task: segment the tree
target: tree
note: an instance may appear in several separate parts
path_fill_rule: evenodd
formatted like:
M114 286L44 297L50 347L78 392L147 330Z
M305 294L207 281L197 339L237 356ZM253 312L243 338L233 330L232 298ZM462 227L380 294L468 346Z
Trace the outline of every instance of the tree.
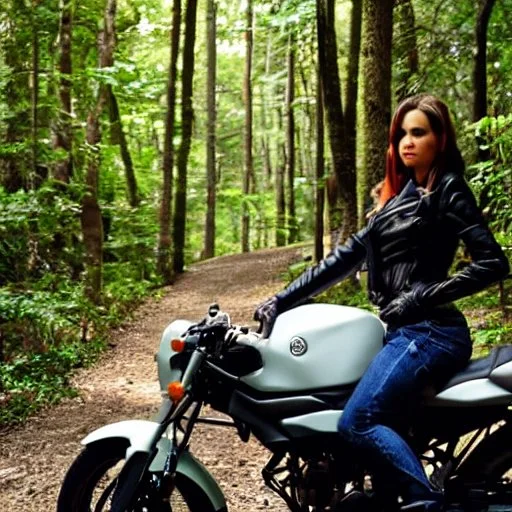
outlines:
M8 192L13 192L27 187L29 180L27 163L28 159L24 143L30 124L30 116L25 106L30 103L26 78L29 67L25 57L29 50L30 43L27 35L31 33L24 23L31 18L23 0L14 0L8 12L8 16L5 21L2 37L3 43L2 48L6 66L9 72L4 83L4 94L7 114L4 118L4 139L7 149L2 156L0 171L0 182Z
M173 7L170 52L170 60L167 87L167 110L165 120L165 131L163 165L163 187L160 211L160 219L157 260L157 270L165 284L170 284L173 277L171 263L171 234L170 230L171 220L171 210L174 152L173 142L176 98L177 62L179 51L181 16L181 0L174 0Z
M398 63L397 67L398 71L397 84L395 91L395 95L398 101L416 92L419 67L419 56L416 32L415 12L411 0L395 0L394 13L396 20L396 33L393 34L393 51L398 54Z
M28 183L31 189L36 185L35 181L38 174L38 130L39 120L38 116L39 104L39 89L40 85L39 80L39 30L37 21L37 10L38 4L32 1L30 14L32 33L32 70L31 74L32 78L31 95L31 171L29 175Z
M216 7L215 0L208 0L207 7L207 88L206 94L207 98L207 140L206 147L207 155L206 159L207 199L207 209L205 227L205 237L203 255L204 258L210 258L214 256L215 252L215 217L216 195L216 82Z
M185 17L185 34L183 54L182 87L181 116L181 126L182 130L180 147L178 152L177 169L177 184L175 208L173 223L173 230L175 246L173 261L173 269L175 273L183 272L184 264L185 230L186 226L187 168L191 144L193 120L194 115L192 102L193 92L193 83L195 54L194 53L196 26L197 0L188 0Z
M288 38L287 75L286 100L285 98L287 125L286 141L288 189L288 243L293 243L297 240L298 230L295 208L295 193L294 189L295 167L295 129L294 104L294 96L295 82L294 78L295 72L295 50L294 48L295 42L291 31Z
M317 72L318 77L317 81L316 102L316 189L315 194L316 198L315 219L315 260L318 262L323 259L324 251L323 247L324 227L323 217L324 213L325 193L324 168L325 167L324 150L324 117L322 93L321 77L319 72Z
M363 0L364 33L363 38L363 71L364 83L363 106L364 104L363 121L365 146L364 151L364 166L366 173L363 195L364 200L370 197L370 191L384 177L385 157L388 141L388 133L391 116L391 54L393 11L394 0Z
M326 112L330 146L336 186L336 195L339 199L341 204L341 219L331 220L331 234L334 230L334 235L331 235L331 246L339 240L342 241L357 229L357 209L355 163L355 154L351 152L347 143L347 126L341 102L341 87L338 70L336 36L334 22L334 0L318 0L317 5L317 23L319 54L319 63L324 102Z
M253 42L253 5L252 0L247 0L245 38L246 48L245 67L243 83L244 102L245 108L244 143L244 167L243 188L244 200L242 206L242 238L241 240L242 252L249 252L250 248L250 217L249 206L247 200L250 190L251 179L253 179L252 131L252 64Z
M476 51L474 55L473 87L474 91L473 121L477 121L484 117L488 114L487 109L487 34L488 26L495 0L480 0L476 26Z
M275 174L275 188L276 192L275 196L276 202L276 244L278 247L286 245L286 214L285 191L285 181L286 155L286 148L284 142L277 140L276 143L276 149L278 161ZM278 127L281 132L283 125L281 110L278 110Z
M123 127L118 104L117 98L112 86L108 84L108 101L111 129L111 137L114 143L119 144L121 156L124 165L128 200L131 207L135 207L139 205L140 199L138 193L138 189L133 162L129 149L128 142Z
M356 151L357 131L357 112L359 81L359 73L362 21L362 0L352 0L350 31L349 58L347 68L347 76L344 114L345 130L345 151L346 155L345 160L346 169L344 181L345 194L344 198L345 206L345 213L348 217L342 232L342 241L354 232L357 226L357 196L356 192L357 186Z
M98 304L101 300L103 253L103 228L101 212L98 201L99 179L100 144L101 140L100 117L108 100L108 87L101 83L96 101L89 111L87 118L86 140L88 148L87 169L85 181L86 191L82 200L81 223L84 243L86 250L85 260L86 264L86 295L93 303ZM113 55L115 36L115 18L117 5L115 0L107 0L104 15L104 27L98 37L98 47L100 58L100 67L104 68L113 66Z
M53 149L62 151L64 155L56 161L53 167L53 177L57 180L65 183L69 183L73 172L72 151L72 133L71 118L72 114L71 95L72 57L71 53L72 43L72 2L67 0L61 0L60 5L60 13L59 36L58 44L59 48L59 83L58 87L59 109L59 113L53 128Z

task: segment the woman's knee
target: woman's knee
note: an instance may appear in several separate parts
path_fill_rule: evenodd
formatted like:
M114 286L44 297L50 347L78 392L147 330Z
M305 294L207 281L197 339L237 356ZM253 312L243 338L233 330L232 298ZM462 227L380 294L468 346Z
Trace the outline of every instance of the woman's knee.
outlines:
M355 411L343 411L337 425L337 429L339 434L344 438L348 439L352 439L354 435L358 433L358 423L356 419L358 415L353 412Z

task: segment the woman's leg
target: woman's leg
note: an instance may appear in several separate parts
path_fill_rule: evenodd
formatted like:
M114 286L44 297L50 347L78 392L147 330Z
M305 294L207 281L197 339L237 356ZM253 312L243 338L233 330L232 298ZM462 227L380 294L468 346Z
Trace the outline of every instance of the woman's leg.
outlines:
M370 463L391 482L395 480L398 485L406 490L408 500L439 500L439 494L433 491L420 462L407 443L397 432L410 417L410 412L418 402L425 386L445 381L470 358L471 348L467 329L461 327L433 328L429 321L401 328L387 335L387 343L368 368L346 406L338 424L340 434L365 453Z

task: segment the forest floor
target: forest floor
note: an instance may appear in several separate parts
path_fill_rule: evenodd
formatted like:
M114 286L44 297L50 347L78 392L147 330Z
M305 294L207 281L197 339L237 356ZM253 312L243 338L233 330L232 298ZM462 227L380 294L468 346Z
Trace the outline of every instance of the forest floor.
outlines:
M252 317L255 306L282 287L281 276L290 263L303 259L303 248L284 248L218 258L193 266L171 286L160 300L150 299L134 312L133 320L112 333L111 347L93 367L78 371L72 380L79 392L78 398L66 400L29 419L25 424L0 431L0 512L47 512L55 510L57 495L67 469L81 449L80 440L88 433L105 424L127 419L151 419L160 405L160 393L154 356L158 348L162 332L169 322L178 318L201 320L211 302L218 302L223 310L229 312L234 324L253 325ZM260 472L271 455L252 437L245 445L232 429L202 426L195 430L191 440L191 450L205 465L219 482L225 494L230 512L247 512L261 510L280 512L288 510L280 498L265 487Z

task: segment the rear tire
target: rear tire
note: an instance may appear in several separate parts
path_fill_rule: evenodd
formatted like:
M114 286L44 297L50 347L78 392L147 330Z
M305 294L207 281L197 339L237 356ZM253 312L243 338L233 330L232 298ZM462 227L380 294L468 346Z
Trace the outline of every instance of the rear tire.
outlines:
M58 499L57 512L110 512L110 505L116 486L117 476L124 463L124 459L128 443L123 439L110 439L97 442L87 446L75 460L66 474ZM152 512L216 512L204 491L198 485L183 474L177 473L176 478L176 485L169 503L156 501L153 493L154 487L153 475L148 474L142 482L140 496L137 497L137 502L130 512L141 512L145 510Z
M454 494L466 495L468 510L472 510L471 500L480 501L489 505L488 512L512 510L512 448L511 444L512 434L512 425L506 424L486 439L481 442L457 471L454 479L455 485Z

